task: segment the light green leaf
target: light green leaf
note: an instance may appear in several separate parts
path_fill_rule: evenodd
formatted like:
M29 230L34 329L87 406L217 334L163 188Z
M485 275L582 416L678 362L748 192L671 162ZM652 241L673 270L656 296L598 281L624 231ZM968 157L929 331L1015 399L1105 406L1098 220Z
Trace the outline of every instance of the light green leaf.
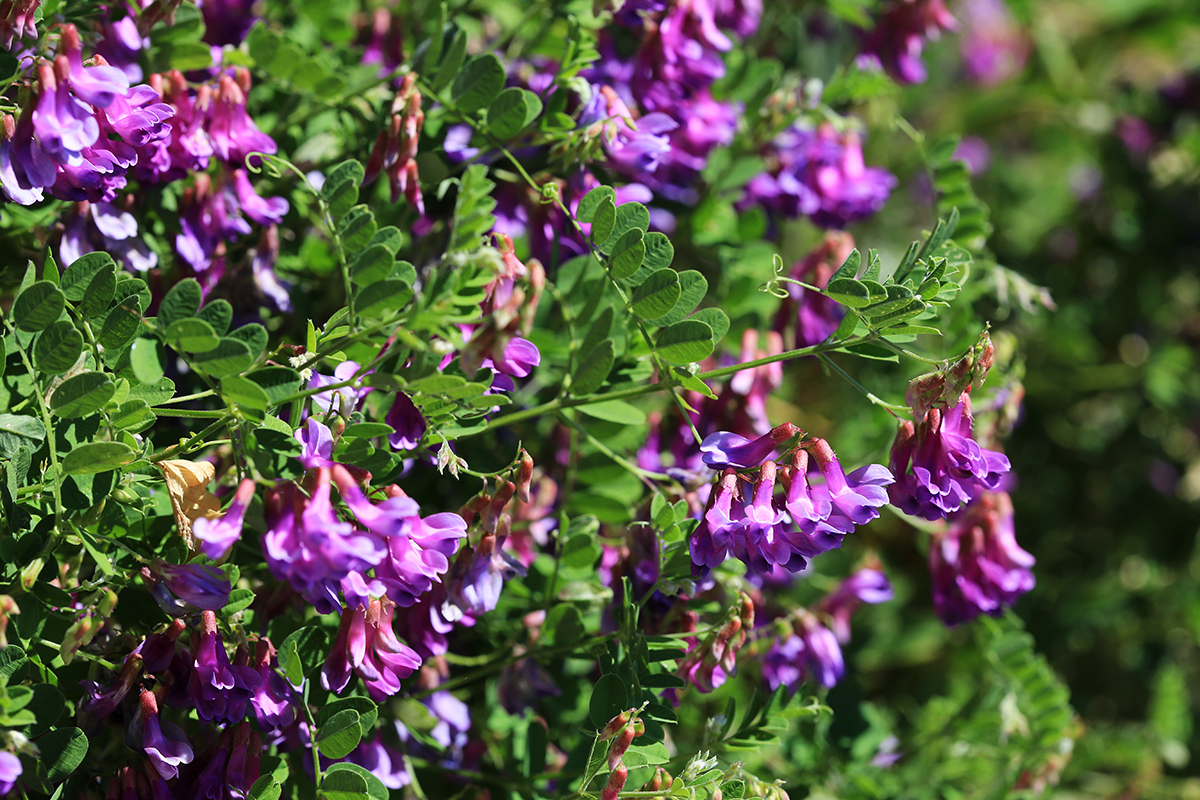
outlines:
M707 292L708 282L700 272L693 270L687 270L677 274L681 290L678 302L667 314L649 321L656 325L666 326L682 320L690 314L703 300Z
M582 223L592 223L596 211L605 198L614 200L614 214L615 212L615 191L611 186L601 185L590 190L580 201L576 211L576 219Z
M610 339L605 339L581 358L573 375L569 390L577 396L589 394L599 389L607 378L615 359L614 342Z
M228 337L223 337L216 348L194 356L191 361L195 369L199 372L218 378L234 375L249 369L253 364L254 358L244 342Z
M164 335L167 342L176 350L191 353L198 353L207 352L217 347L221 341L211 324L195 317L174 321L166 330ZM157 377L144 381L139 375L139 380L144 383L153 382ZM133 345L137 347L140 342L149 340L141 339Z
M343 758L357 747L362 737L362 728L359 714L355 709L347 708L337 712L318 728L317 741L321 754L328 758L335 759Z
M167 330L173 322L195 316L199 310L202 299L202 291L198 282L193 278L186 278L175 285L165 296L159 306L156 324L160 330Z
M140 384L147 385L157 384L163 377L163 370L158 349L158 343L152 339L146 338L140 338L133 343L130 353L130 363L135 377ZM183 320L184 324L197 320Z
M679 275L672 268L664 268L653 273L634 289L631 299L633 312L644 319L654 319L664 316L676 306L681 294Z
M674 249L670 239L664 234L658 231L646 233L644 238L645 248L645 257L642 265L651 270L655 270L671 266L674 256Z
M613 197L605 195L600 200L592 214L591 231L591 239L598 247L603 242L607 241L613 230L616 220L616 211Z
M451 102L462 112L468 114L488 106L503 89L506 75L504 68L497 57L491 53L483 53L470 58L458 74L451 89Z
M241 408L264 412L271 403L267 392L257 383L245 377L235 376L228 376L221 379L220 383L221 393L227 400L236 404Z
M614 279L619 280L627 278L635 274L642 265L646 252L646 247L643 240L645 235L641 230L634 229L627 232L614 244L610 257L609 267L610 273Z
M702 360L714 351L714 330L705 322L692 317L674 324L661 330L656 338L655 350L662 358L671 363L682 365Z
M225 299L219 298L208 302L200 310L197 317L207 323L213 328L215 335L219 337L225 335L228 331L232 321L233 313L232 305Z
M100 409L113 397L116 388L108 375L100 372L84 372L67 379L56 388L51 396L49 405L56 415L63 418L78 418L86 416Z
M627 425L642 425L646 420L645 412L635 406L620 400L608 400L596 403L592 403L578 407L579 411L594 418Z
M75 446L62 460L61 469L64 474L93 474L113 470L132 462L136 457L135 451L124 442L92 442Z

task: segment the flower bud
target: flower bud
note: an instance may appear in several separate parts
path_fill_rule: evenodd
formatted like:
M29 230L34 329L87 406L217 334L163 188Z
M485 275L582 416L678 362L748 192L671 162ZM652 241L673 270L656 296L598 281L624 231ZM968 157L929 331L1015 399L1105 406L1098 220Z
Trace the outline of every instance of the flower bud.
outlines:
M628 774L628 770L623 764L619 764L612 772L601 794L601 800L616 800L620 792L624 787Z
M526 450L522 449L519 457L519 461L516 473L516 479L517 497L523 503L531 503L530 488L534 464L533 459Z
M601 740L611 739L618 734L630 720L631 716L631 711L623 711L610 720L602 731L600 736Z
M608 752L608 765L610 769L615 769L620 762L635 737L635 732L633 724L626 724L621 730L613 741Z

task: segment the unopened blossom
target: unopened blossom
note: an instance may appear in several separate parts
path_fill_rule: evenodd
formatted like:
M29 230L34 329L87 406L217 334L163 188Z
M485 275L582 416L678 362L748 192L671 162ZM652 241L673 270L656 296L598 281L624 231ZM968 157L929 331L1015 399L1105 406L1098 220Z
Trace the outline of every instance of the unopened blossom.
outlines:
M388 176L393 204L402 196L419 215L424 216L425 210L420 184L418 164L416 158L420 135L424 120L421 92L416 89L416 73L409 73L403 80L400 89L391 106L392 115L386 128L379 133L365 169L364 183L370 183L383 173Z
M197 712L201 720L231 723L242 720L245 716L247 705L261 683L261 677L255 669L248 666L231 664L217 630L215 613L206 610L202 613L199 643L196 647L193 665L188 682L188 691L195 702Z
M10 0L0 4L0 48L11 51L14 41L26 38L33 39L37 37L35 15L41 4L41 0ZM0 788L0 794L8 790ZM4 786L0 777L0 787Z
M711 468L717 469L727 467L750 468L759 465L779 446L802 431L791 423L785 423L776 427L769 432L753 440L741 435L727 431L720 431L712 434L705 438L700 447L704 463Z
M932 408L914 425L907 421L902 421L891 454L890 468L897 481L888 490L892 502L904 513L930 520L944 518L958 511L973 500L981 491L997 489L1003 476L1011 469L1005 454L983 448L973 439L969 395L964 395L958 404L948 409Z
M222 516L215 518L202 517L193 523L193 535L200 543L200 550L210 559L217 560L228 554L241 535L247 506L255 493L255 482L250 479L244 479L239 485L232 503Z
M1035 579L1031 569L1035 563L1034 557L1020 547L1016 542L1011 499L1006 492L983 492L966 510L933 536L929 552L935 610L945 625L954 625L971 620L980 614L998 615L1014 604L1019 597L1034 587Z
M275 154L277 147L273 139L258 128L246 109L247 96L250 86L250 76L248 70L238 67L232 77L226 73L221 76L212 95L212 106L207 130L216 155L232 167L243 167L250 153L257 152Z
M157 700L154 694L143 689L140 698L140 705L142 720L142 748L157 772L164 779L171 779L177 777L180 765L191 763L194 757L194 752L181 729L170 723L160 720Z
M386 598L378 599L372 598L367 606L344 610L335 642L321 672L321 684L329 691L340 693L348 683L352 671L359 675L372 698L378 702L399 692L401 679L406 678L421 665L421 656L396 638L392 625L395 604Z

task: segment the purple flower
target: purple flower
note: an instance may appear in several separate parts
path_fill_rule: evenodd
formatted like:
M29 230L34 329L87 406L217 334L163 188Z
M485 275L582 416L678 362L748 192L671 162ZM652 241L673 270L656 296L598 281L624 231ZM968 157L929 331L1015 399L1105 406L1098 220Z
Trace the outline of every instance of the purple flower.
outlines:
M803 680L812 679L822 686L832 688L844 674L844 661L840 645L834 633L809 612L801 610L793 634L775 641L764 657L762 669L764 678L772 690L785 686L793 693Z
M0 752L0 796L12 790L23 771L21 763L19 759L15 754L7 752Z
M974 80L985 85L996 85L1016 76L1023 68L1028 54L1029 43L1004 0L964 0L960 6L960 12L965 23L965 30L961 44L961 50L968 75Z
M1035 564L1035 558L1016 543L1011 500L1005 492L985 492L943 530L935 533L930 546L930 562L935 610L945 625L952 626L973 619L980 614L998 615L1034 586L1036 581L1030 568Z
M82 160L82 150L96 143L99 138L100 130L93 109L87 104L70 93L69 84L57 77L55 68L48 64L41 64L38 69L39 94L33 104L32 122L37 142L44 153L60 165L79 165Z
M156 696L143 688L140 698L140 706L142 714L142 747L159 776L168 780L177 777L179 765L191 763L194 757L194 752L183 733L176 725L160 721Z
M388 437L389 444L396 450L413 450L418 447L427 429L427 424L419 409L414 405L410 397L402 392L398 392L384 420L394 430Z
M302 452L299 459L306 468L311 469L322 467L330 467L335 463L331 460L334 446L332 433L327 426L310 417L302 428L297 429L292 436L302 445Z
M578 128L587 129L592 137L602 139L611 160L622 170L633 174L655 171L660 159L671 151L670 141L664 134L677 128L679 124L665 113L651 113L635 121L634 114L610 86L592 85L592 98L579 119Z
M380 731L373 739L363 742L343 760L347 762L357 764L372 773L389 789L400 789L411 783L411 777L406 770L403 752L386 744Z
M820 608L831 620L832 628L839 642L844 644L850 641L850 620L853 614L862 603L876 604L890 601L893 597L892 587L882 570L874 567L864 567L842 582L837 589L822 600Z
M171 565L160 559L155 559L151 569L143 571L143 578L149 572L162 581L162 585L183 602L200 609L212 611L221 609L228 603L231 587L228 577L218 568L201 564ZM177 601L170 604L171 608L163 608L171 615L178 604ZM147 583L156 584L155 580L151 579Z
M141 52L149 47L149 38L142 36L138 29L136 19L130 15L114 21L101 23L98 27L102 37L96 47L96 53L115 67L121 69L130 82L140 81L143 77L143 71L138 62Z
M281 730L290 726L296 719L296 700L290 685L277 670L278 664L275 649L267 639L259 639L257 646L257 670L260 680L250 700L259 728L268 734L277 735Z
M452 765L461 765L461 750L469 741L468 732L471 726L470 712L466 704L447 691L439 690L422 700L437 722L428 735L442 747L444 751L450 751L443 760L443 764ZM425 748L413 739L402 722L395 722L396 729L402 741L414 750L421 751Z
M496 608L505 580L526 574L525 567L503 550L503 538L497 539L496 535L489 533L484 535L476 547L465 546L461 549L447 579L447 590L451 601L465 613L477 616Z
M824 488L832 507L827 523L844 533L852 532L855 526L864 524L878 517L880 508L888 503L888 493L884 487L896 482L891 473L881 465L866 465L846 476L828 443L822 439L815 439L804 447L812 454L825 481Z
M63 54L56 60L55 67L61 79L68 81L74 94L84 102L105 110L119 97L125 96L129 89L129 80L121 69L103 64L98 66L84 67L82 61L82 44L75 25L62 25L60 44ZM63 58L68 68L63 69Z
M700 445L704 463L711 468L718 469L726 467L751 468L761 463L780 445L800 433L800 429L790 423L784 423L756 439L752 440L738 434L727 431L719 431L706 437Z
M888 490L893 503L904 513L930 520L948 517L972 501L980 491L997 489L1004 474L1010 470L1009 460L1002 453L982 448L972 439L969 397L965 395L957 405L947 410L931 408L917 426L907 421L901 423L892 451L890 465L896 481Z
M316 472L315 483L308 498L293 484L285 484L282 488L268 493L266 500L266 516L268 530L262 538L262 547L271 571L277 578L288 581L321 613L333 613L342 606L337 591L352 574L362 574L379 564L386 554L385 543L379 536L339 520L330 503L330 470L322 466Z
M288 201L283 197L264 198L257 194L250 182L247 172L243 169L236 169L231 172L235 192L243 214L254 222L265 225L280 223L290 207Z
M214 519L202 517L193 523L193 536L200 541L200 549L207 557L215 561L226 555L241 536L247 505L254 496L255 484L252 479L244 479L239 485L233 502L221 517Z
M259 17L253 11L254 0L204 0L198 3L205 23L204 42L216 46L231 45L236 46L241 44Z
M715 568L723 562L729 553L733 539L742 523L734 505L735 501L740 501L739 478L735 470L729 467L719 479L717 486L712 492L700 523L690 536L689 545L693 563L704 570Z
M928 76L921 57L925 41L937 39L943 31L955 31L958 23L945 7L944 0L892 0L877 20L874 29L864 38L863 55L875 60L896 80L903 83L923 83Z
M232 665L217 631L215 613L206 610L201 617L200 642L196 649L193 669L189 675L187 688L196 705L197 712L201 720L232 723L242 720L245 716L247 704L261 683L260 674L252 667L240 665Z
M371 697L378 702L397 693L400 688L400 680L407 677L421 665L421 658L417 653L397 639L391 624L395 605L386 598L372 599L366 607L360 604L355 610L346 609L343 613L336 641L322 669L321 677L322 687L339 694L348 683L351 671L356 672L362 679Z
M0 187L9 200L22 205L31 205L43 199L42 187L53 184L55 165L28 136L23 151L27 156L23 159L14 139L17 132L17 124L11 116L4 115L0 117Z
M42 0L18 0L0 5L0 48L11 51L14 39L37 38L37 33L35 19L35 15L39 8ZM7 790L0 787L0 794Z
M784 285L789 297L781 302L772 327L784 337L789 349L808 347L824 341L836 330L845 314L844 307L823 294L790 283ZM823 289L836 269L854 248L853 238L849 234L835 231L827 234L822 244L793 266L789 277Z
M130 213L109 202L83 202L76 204L74 211L65 221L63 234L59 247L59 265L67 267L84 254L98 250L108 252L128 269L141 273L158 265L158 256L138 236L137 219Z
M373 390L369 387L351 385L319 392L311 396L312 404L325 413L350 413L358 408L364 397ZM342 383L352 380L362 367L356 362L348 360L336 365L331 378L313 371L306 388L315 389Z
M458 607L447 600L444 586L439 583L409 606L399 608L395 618L397 635L410 644L423 659L430 659L446 653L448 649L447 635L453 630L456 623L469 626L475 622L472 617L464 616Z
M258 128L246 111L246 95L249 90L250 80L248 71L238 67L235 73L236 79L227 74L222 75L213 94L208 131L215 153L224 161L235 167L241 167L250 153L255 152L274 154L277 148L273 139Z

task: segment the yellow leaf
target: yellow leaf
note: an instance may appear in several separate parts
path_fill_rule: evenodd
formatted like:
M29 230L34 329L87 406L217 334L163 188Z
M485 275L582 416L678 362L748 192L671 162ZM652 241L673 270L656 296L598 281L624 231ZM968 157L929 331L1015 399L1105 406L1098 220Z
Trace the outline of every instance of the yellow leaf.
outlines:
M177 524L189 550L195 550L191 524L200 517L215 518L220 516L221 506L219 499L208 490L207 486L215 477L215 467L209 462L194 462L183 460L164 460L157 464L163 473Z

